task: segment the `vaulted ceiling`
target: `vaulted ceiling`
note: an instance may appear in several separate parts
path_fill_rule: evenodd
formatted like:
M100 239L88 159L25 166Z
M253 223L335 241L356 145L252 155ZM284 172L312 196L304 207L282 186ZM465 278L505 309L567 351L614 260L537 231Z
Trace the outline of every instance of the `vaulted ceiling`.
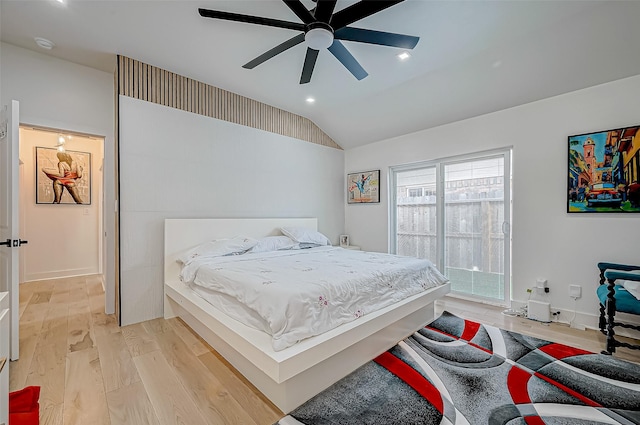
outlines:
M1 0L0 5L0 33L1 41L112 73L117 53L246 96L311 119L342 147L349 148L483 114L626 77L640 74L640 1L445 1L407 0L351 25L360 28L420 36L409 60L401 61L396 56L402 49L347 41L343 43L369 75L359 82L327 51L320 51L311 82L299 85L306 49L302 42L249 71L241 66L299 32L280 28L202 18L198 13L198 7L296 22L302 22L281 0L243 0L159 1ZM34 37L43 37L56 43L52 50L42 50L34 43ZM337 0L336 12L357 2L350 0ZM308 10L316 5L310 0L301 0ZM317 100L311 105L304 100L311 96Z

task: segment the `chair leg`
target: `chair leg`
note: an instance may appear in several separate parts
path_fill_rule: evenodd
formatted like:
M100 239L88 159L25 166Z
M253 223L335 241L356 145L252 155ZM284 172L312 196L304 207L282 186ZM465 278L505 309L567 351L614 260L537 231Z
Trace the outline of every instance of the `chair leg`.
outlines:
M606 335L606 331L605 328L606 326L605 309L604 305L601 302L599 305L600 314L599 319L599 328L602 333Z
M607 312L607 338L606 351L611 354L615 353L616 349L616 344L614 327L615 307L615 299L611 298L607 300L607 304L606 308Z

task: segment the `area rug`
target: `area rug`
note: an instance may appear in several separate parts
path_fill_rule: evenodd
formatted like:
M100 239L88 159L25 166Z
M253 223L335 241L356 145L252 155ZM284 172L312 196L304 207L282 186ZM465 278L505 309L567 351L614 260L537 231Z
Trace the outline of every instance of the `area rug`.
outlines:
M445 311L438 319L296 409L276 424L283 425L349 425L353 424L382 425L474 424L505 425L640 424L640 365L601 354L597 354L463 319Z

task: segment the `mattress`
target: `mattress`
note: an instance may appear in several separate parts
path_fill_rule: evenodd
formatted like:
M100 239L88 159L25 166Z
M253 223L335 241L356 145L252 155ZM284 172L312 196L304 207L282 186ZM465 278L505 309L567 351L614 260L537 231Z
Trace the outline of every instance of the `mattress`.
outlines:
M181 269L181 281L189 284L197 294L234 319L270 334L274 351L280 351L303 339L320 334L372 312L391 305L401 300L447 282L445 278L430 261L411 257L351 250L335 247L320 247L311 249L280 251L200 259L194 261Z

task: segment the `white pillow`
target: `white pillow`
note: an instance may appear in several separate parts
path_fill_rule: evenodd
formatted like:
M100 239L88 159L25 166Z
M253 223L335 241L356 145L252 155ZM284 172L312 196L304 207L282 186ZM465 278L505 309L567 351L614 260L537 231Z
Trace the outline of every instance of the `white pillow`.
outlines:
M257 244L248 251L251 253L268 252L272 251L294 249L298 247L298 243L293 240L287 236L268 236L258 240Z
M637 299L640 300L640 282L638 281L627 280L623 280L623 285L626 290Z
M620 285L621 285L632 295L637 299L640 300L640 281L632 280L621 280L615 282ZM640 271L637 270L627 272L627 273L640 275Z
M321 245L331 245L330 240L326 236L321 233L307 228L301 227L282 227L281 230L283 234L289 237L295 241L299 243L311 243Z
M317 247L322 246L324 246L316 243L301 243L299 244L298 245L298 249L308 249Z
M196 258L210 258L245 252L255 246L258 241L252 238L239 236L231 239L223 239L211 241L202 244L185 252L178 257L178 261L184 263L182 264L187 265Z

